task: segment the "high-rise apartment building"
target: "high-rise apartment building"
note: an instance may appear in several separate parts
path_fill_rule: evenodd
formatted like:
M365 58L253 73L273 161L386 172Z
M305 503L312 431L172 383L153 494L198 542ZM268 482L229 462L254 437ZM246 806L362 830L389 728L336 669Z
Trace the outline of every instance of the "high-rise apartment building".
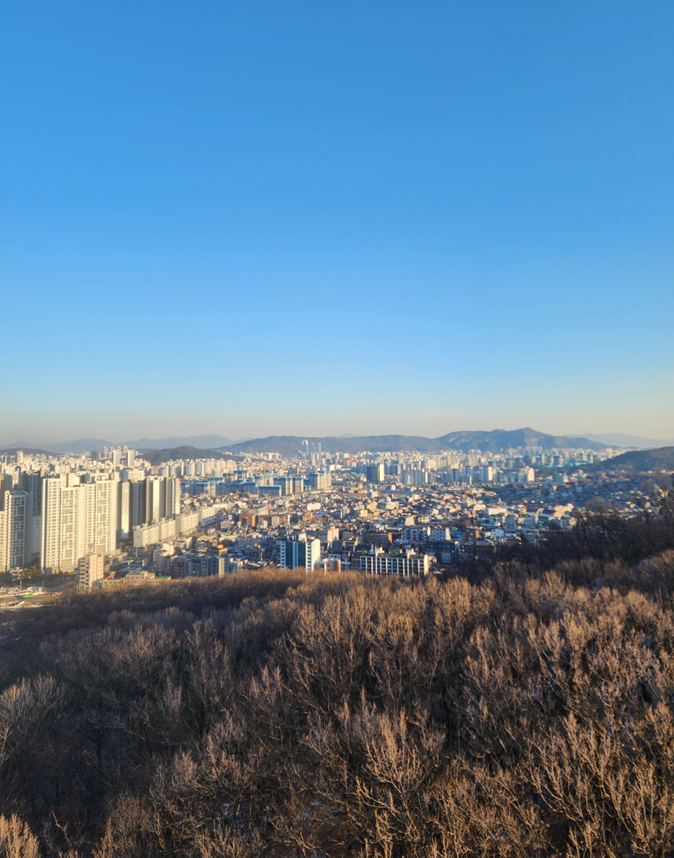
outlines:
M366 471L366 478L368 482L380 482L384 480L385 472L385 468L383 463L376 463L378 464L368 465Z
M273 478L273 484L281 489L281 494L284 496L289 495L293 493L293 482L292 477L285 475L281 475Z
M161 519L166 518L166 482L165 478L156 476L146 477L145 483L146 487L146 523L156 523Z
M0 492L0 559L0 571L28 566L38 561L39 555L40 516L34 516L34 499L33 492L18 488L14 488L8 491Z
M146 511L146 488L144 479L135 479L130 481L129 486L129 510L130 528L144 524L147 520Z
M20 490L12 490L6 494L5 507L7 518L9 568L22 567L30 562L30 517L32 517L32 498L27 492Z
M176 476L148 474L145 466L134 467L133 451L124 450L106 450L102 457L91 458L92 468L64 461L49 465L28 463L26 469L0 456L0 559L0 571L37 564L46 570L71 571L77 568L82 558L91 555L107 556L116 552L120 542L131 538L134 527L155 523L167 530L167 525L181 516L181 483Z
M321 556L321 545L319 539L308 539L303 534L294 539L279 540L279 566L283 568L288 568L292 569L303 568L308 571L314 569Z
M0 505L0 572L6 572L9 568L9 544L7 529L7 519L5 510ZM2 500L2 493L0 493L0 500Z
M118 485L118 540L125 540L129 538L131 533L130 514L130 482L127 480L119 480Z
M63 474L45 477L42 487L42 527L41 550L41 567L46 570L59 569L61 560L61 522L62 492L67 480Z
M41 564L43 569L54 571L71 571L76 568L81 558L91 554L105 555L114 553L117 547L119 496L118 481L107 476L99 476L87 482L75 482L75 475L60 475L46 478L43 482L42 503L42 521Z
M180 502L181 494L181 488L180 479L174 477L166 478L166 505L165 516L169 518L179 515L181 510Z
M310 488L324 491L330 489L332 484L331 475L329 471L322 470L308 473L307 478Z

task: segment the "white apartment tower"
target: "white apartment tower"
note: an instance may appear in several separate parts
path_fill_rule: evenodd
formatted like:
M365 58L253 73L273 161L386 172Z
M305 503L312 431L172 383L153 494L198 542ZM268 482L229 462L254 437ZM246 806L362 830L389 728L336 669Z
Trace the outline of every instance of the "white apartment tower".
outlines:
M156 523L161 519L166 517L166 479L158 476L146 477L146 519L147 523Z
M118 488L118 539L123 540L128 539L131 533L130 514L130 487L131 483L127 480L122 480L117 484Z
M6 523L6 513L4 509L0 508L0 572L6 572L9 568L8 545L8 537Z
M166 478L166 517L170 518L180 514L180 502L181 490L180 479L176 478Z
M119 493L117 480L106 477L96 478L92 482L68 484L68 476L46 477L43 484L41 565L43 569L70 571L76 568L81 558L91 554L110 555L116 550L118 523Z
M61 560L61 512L62 490L66 483L65 475L55 475L46 477L43 482L42 503L42 521L41 562L42 568L46 570L59 570Z

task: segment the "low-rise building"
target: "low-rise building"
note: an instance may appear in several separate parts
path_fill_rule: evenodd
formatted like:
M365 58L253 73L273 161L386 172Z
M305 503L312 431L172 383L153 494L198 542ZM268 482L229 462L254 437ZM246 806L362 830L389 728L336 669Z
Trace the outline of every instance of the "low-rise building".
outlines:
M399 575L405 577L414 575L425 576L430 571L430 560L428 555L421 555L409 551L387 554L381 548L361 555L359 561L361 571L371 574L384 575Z

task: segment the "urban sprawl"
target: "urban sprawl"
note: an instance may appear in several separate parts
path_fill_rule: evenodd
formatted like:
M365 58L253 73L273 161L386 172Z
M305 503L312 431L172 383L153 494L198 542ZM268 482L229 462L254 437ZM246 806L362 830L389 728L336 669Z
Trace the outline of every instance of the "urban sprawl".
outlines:
M36 567L46 573L74 573L81 589L148 583L162 579L224 575L240 569L268 566L328 571L353 570L372 574L421 575L447 570L465 557L525 538L536 541L548 530L570 528L575 511L593 501L606 501L627 516L645 503L632 479L608 475L589 466L617 451L513 449L497 454L475 451L426 455L418 453L324 453L319 443L305 441L291 458L275 453L251 453L229 458L180 459L153 466L141 453L125 447L104 449L101 453L54 456L23 451L0 455L0 572L14 572L17 578Z

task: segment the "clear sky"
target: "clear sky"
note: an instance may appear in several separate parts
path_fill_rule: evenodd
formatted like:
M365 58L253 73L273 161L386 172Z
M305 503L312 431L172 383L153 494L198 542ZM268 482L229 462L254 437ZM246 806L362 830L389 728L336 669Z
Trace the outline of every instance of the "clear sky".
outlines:
M671 0L575 2L341 0L337 2L182 0L100 3L81 0L6 0L0 7L0 441L218 433L228 435L386 433L437 435L457 429L533 428L556 433L619 431L674 438L674 5Z

